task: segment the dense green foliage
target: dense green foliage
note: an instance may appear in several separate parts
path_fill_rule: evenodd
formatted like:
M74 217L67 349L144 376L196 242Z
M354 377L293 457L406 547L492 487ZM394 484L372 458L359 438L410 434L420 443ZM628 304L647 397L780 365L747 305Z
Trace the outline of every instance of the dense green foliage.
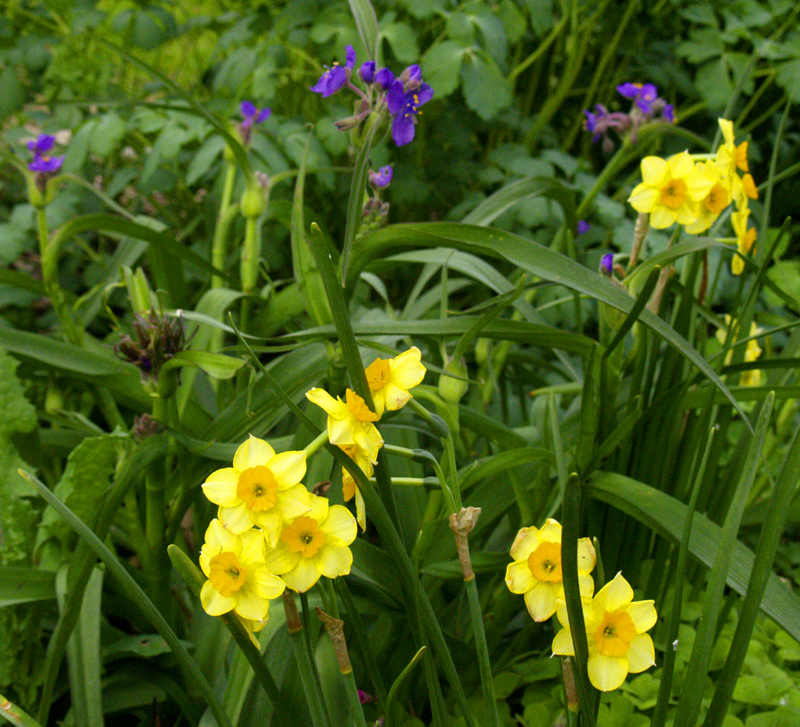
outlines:
M796 247L800 158L800 7L792 0L691 1L375 0L379 59L397 73L415 62L435 94L418 117L413 143L397 147L387 131L371 150L363 127L340 132L333 123L359 112L345 92L324 98L308 89L353 44L360 64L370 57L370 2L8 0L0 16L0 657L0 689L17 724L214 725L282 724L288 714L300 724L479 725L795 725L800 719L800 548L798 405L800 270ZM411 405L380 423L387 446L373 484L358 483L367 501L368 528L354 541L352 572L300 599L322 698L310 693L278 600L258 638L266 670L236 617L213 618L202 611L192 567L215 509L199 487L252 433L280 451L303 449L325 426L325 416L304 397L309 388L364 391L363 366L419 346L428 372ZM515 533L552 516L568 533L596 539L596 591L621 570L639 598L656 600L656 666L608 693L581 692L580 717L551 650L552 624L535 623L503 582ZM637 214L627 203L645 156L716 152L719 116L733 120L760 194L749 206L759 237L742 275L733 275L728 213L707 233L652 229L629 269ZM585 127L584 109L628 110L615 87L628 81L655 83L678 117L597 144ZM313 606L341 612L357 685L374 697L357 717L330 641L313 616ZM465 582L448 521L449 499L483 510L469 539L476 580ZM309 458L306 486L342 504L342 470L329 447ZM362 222L367 165L393 168L388 214ZM37 187L26 143L50 133L65 161L58 177ZM241 101L272 109L272 116L241 138ZM595 273L609 252L619 268L612 276Z

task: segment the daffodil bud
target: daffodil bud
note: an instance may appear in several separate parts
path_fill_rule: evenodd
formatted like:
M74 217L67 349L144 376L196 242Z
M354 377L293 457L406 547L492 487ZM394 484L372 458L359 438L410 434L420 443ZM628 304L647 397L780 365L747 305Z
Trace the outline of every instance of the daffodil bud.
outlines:
M240 209L243 215L248 218L258 218L266 210L266 201L263 193L261 189L256 183L248 184L241 198L240 205Z
M452 359L444 367L444 374L440 376L439 381L438 388L440 396L446 401L455 404L459 402L467 392L468 384L466 380L468 373L466 365L463 359L458 360Z

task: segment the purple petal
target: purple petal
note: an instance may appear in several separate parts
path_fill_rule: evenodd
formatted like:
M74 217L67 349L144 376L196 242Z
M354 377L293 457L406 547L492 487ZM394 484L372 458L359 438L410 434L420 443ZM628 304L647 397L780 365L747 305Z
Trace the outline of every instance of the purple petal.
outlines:
M414 115L409 113L395 116L392 126L392 137L395 143L399 147L408 144L413 140L415 133Z
M255 120L255 123L262 123L268 119L271 114L271 109L267 108L263 108L258 114Z
M55 137L47 134L40 134L35 141L29 141L27 145L29 150L38 155L43 154L51 150L55 143Z
M368 84L372 84L375 77L376 64L375 61L367 61L359 68L358 74L364 83Z
M641 90L641 85L631 82L627 82L618 86L617 87L617 91L624 97L630 99L635 99L639 94Z
M588 232L591 226L586 220L579 220L577 224L577 230L579 236Z
M428 84L422 83L416 93L417 98L414 104L418 107L421 106L429 101L433 98L434 92L432 88Z
M403 81L421 81L422 77L421 69L418 64L414 64L405 69L402 74Z
M611 276L613 271L613 254L609 253L604 255L601 260L601 272L605 273L606 275Z
M396 79L388 90L387 97L387 104L390 112L393 116L398 114L402 110L405 103L405 94L403 84L399 79Z
M670 104L666 104L662 111L663 118L670 123L674 123L675 121L674 107Z
M641 87L639 96L643 100L647 102L651 103L656 100L658 95L657 88L654 84L650 83L646 83Z
M53 157L41 156L37 154L34 158L32 162L29 163L28 167L30 171L45 173L54 173L58 171L64 163L64 156Z
M392 71L385 67L377 71L375 78L375 83L382 87L384 91L388 91L394 82L395 77Z
M354 67L356 60L356 53L354 49L350 44L346 48L346 67L350 69Z
M597 116L588 110L583 110L586 117L585 122L585 129L591 132L594 132L596 127L597 121Z
M310 89L314 92L321 93L322 97L327 97L339 91L347 82L348 72L346 68L338 65L325 71L315 86Z
M246 100L241 102L240 108L242 116L246 119L250 119L256 115L257 109L253 103Z

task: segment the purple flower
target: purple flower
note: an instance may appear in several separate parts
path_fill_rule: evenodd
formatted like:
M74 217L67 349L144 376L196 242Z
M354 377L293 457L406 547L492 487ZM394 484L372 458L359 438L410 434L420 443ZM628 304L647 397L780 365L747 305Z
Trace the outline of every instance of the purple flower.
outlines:
M582 235L589 231L591 225L585 220L579 220L577 223L577 231L578 235Z
M323 98L330 96L339 91L348 82L352 70L356 61L356 53L352 46L348 45L346 48L346 63L344 67L340 66L336 61L334 65L326 70L315 85L310 90L321 94Z
M665 104L662 110L662 115L665 120L670 123L675 123L675 119L674 108L672 104Z
M360 68L358 72L359 76L365 84L372 84L375 77L376 65L375 61L366 61Z
M372 170L369 171L369 182L372 187L376 189L383 189L389 186L393 176L393 170L391 166L385 166L376 172Z
M47 134L41 134L34 140L28 141L27 145L28 149L36 155L41 155L45 154L51 150L55 143L55 137Z
M396 79L387 93L387 104L390 112L394 118L392 126L392 136L397 146L402 146L411 142L415 134L416 117L421 106L428 102L433 96L433 90L428 84L422 83L418 89L405 92L402 81Z
M603 255L602 259L601 259L600 272L610 277L613 271L613 254L610 253Z
M375 698L373 696L364 691L359 689L357 691L359 700L362 705L366 703L372 702Z
M394 82L395 77L391 70L385 67L377 71L375 78L375 83L381 87L385 91L389 90Z
M586 117L585 122L585 128L589 131L594 133L593 141L597 141L601 136L602 132L598 129L598 125L608 114L607 110L601 105L597 104L595 107L595 113L593 113L588 110L583 110Z
M64 156L45 156L36 154L33 159L28 165L29 170L34 172L50 174L57 172L62 166L64 162Z
M400 75L400 80L403 81L406 92L407 91L418 88L421 84L422 78L421 68L417 63L406 68Z
M653 103L658 97L657 88L653 83L640 84L628 82L617 86L617 90L623 97L634 100L635 103L643 113L649 114Z
M264 123L271 114L271 109L264 107L266 108L260 110L251 102L246 100L241 103L241 113L244 118L243 124L248 125L248 128L254 124Z

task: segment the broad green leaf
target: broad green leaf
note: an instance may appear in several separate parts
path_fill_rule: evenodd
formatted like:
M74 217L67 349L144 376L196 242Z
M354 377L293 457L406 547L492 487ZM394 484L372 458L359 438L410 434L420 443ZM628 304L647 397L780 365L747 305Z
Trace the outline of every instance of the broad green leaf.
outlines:
M534 447L525 447L516 449L507 450L499 453L470 463L459 472L459 479L463 490L476 483L507 471L515 467L534 462L554 460L553 453L546 449Z
M219 379L230 379L241 369L245 362L243 359L215 353L190 349L178 353L174 356L162 367L162 371L173 368L186 366L199 368L210 376Z
M482 120L487 121L493 119L500 111L506 108L511 104L513 95L511 83L501 72L492 58L486 52L475 50L464 55L461 71L463 93L467 104Z
M595 474L588 480L585 490L589 497L603 501L635 518L673 543L680 543L687 506L677 500L654 488L619 474L604 472ZM796 618L800 610L800 599L773 573L769 578L761 605L761 610L795 638L800 640L800 621ZM721 528L700 513L694 515L694 522L689 547L691 554L708 568L712 566L721 534ZM753 552L737 540L733 547L727 585L741 595L746 593L754 558Z
M448 96L456 89L459 83L462 58L467 51L460 42L449 40L436 45L424 55L420 65L426 82L434 89L435 97L440 99Z
M505 570L511 559L508 553L482 552L478 551L471 554L471 561L475 573L494 573ZM458 559L449 561L437 562L424 565L420 571L425 574L443 578L458 578L463 579L463 570Z
M433 247L445 246L507 260L526 272L557 283L628 313L634 304L634 300L600 275L585 268L575 261L529 239L503 231L461 224L439 222L395 225L365 235L354 248L352 265L347 277L347 287L351 287L359 274L371 260L408 248ZM676 349L720 389L747 422L746 416L738 403L708 363L688 342L661 319L645 309L639 319Z
M29 567L0 566L0 608L25 603L54 599L56 595L55 590L55 572Z

